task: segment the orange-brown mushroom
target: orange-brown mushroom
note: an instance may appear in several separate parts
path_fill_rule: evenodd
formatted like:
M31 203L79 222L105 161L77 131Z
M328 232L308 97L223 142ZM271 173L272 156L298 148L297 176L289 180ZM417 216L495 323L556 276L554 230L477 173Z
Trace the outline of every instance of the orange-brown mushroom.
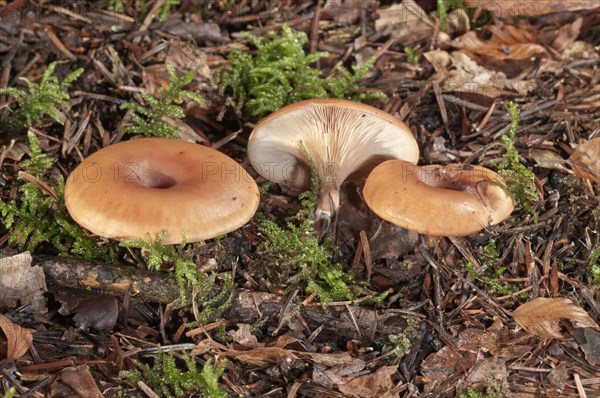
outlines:
M97 235L118 240L133 240L153 238L161 231L165 232L163 244L200 241L221 235L241 227L254 215L259 203L259 190L251 176L235 161L217 150L183 141L154 138L144 138L119 143L102 149L85 159L68 177L65 188L65 201L67 209L75 221Z
M500 176L488 169L477 166L453 164L445 166L433 165L420 167L401 160L391 160L378 165L368 177L363 190L364 199L371 210L381 218L403 228L424 234L435 236L463 236L477 232L488 226L496 224L508 217L514 208L514 201Z

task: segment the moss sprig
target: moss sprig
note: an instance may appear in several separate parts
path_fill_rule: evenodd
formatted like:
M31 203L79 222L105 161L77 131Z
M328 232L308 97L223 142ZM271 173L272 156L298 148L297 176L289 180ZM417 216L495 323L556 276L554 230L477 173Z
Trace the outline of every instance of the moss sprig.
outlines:
M218 291L214 293L214 288L217 284L217 272L207 275L200 271L194 261L185 252L185 244L177 245L162 245L165 235L164 231L157 235L155 239L149 236L146 240L124 241L119 244L124 247L144 249L143 254L147 267L156 272L166 265L173 267L175 278L180 289L180 298L179 307L194 300L196 311L195 310L196 321L188 324L189 327L214 321L223 311L229 307L233 299L234 285L230 275L226 274L222 276L222 282Z
M198 394L203 397L224 398L228 396L219 386L218 381L226 367L224 361L214 367L210 360L206 362L199 372L195 360L186 353L183 353L183 360L186 370L182 371L178 365L175 356L171 353L159 352L152 366L148 365L134 359L134 361L138 369L134 370L122 371L120 376L125 377L135 384L142 380L154 391L166 398L174 398Z
M22 183L18 189L20 196L19 200L7 202L0 200L0 212L3 224L10 232L8 243L20 250L26 249L33 252L41 243L49 243L57 250L59 255L71 255L83 258L87 260L101 260L106 261L115 260L117 253L117 246L113 244L106 244L102 245L95 239L90 236L72 220L64 204L64 180L63 176L58 176L55 184L45 177L53 162L53 158L43 152L34 133L29 130L28 137L30 148L29 159L21 162L21 170L34 178L26 180L22 173L16 178Z
M352 68L352 72L342 67L338 69L338 76L323 78L320 70L310 65L329 54L325 52L306 54L303 47L309 40L305 32L296 32L284 24L281 29L281 33L269 32L264 38L246 34L250 41L257 48L255 56L235 49L229 56L229 67L225 68L218 76L222 94L227 95L236 112L240 113L243 108L255 117L274 111L286 105L305 99L329 97L357 100L386 97L382 92L369 92L353 93L352 91L358 88L358 84L374 64L375 59L370 59L361 66Z
M538 201L537 191L535 185L535 174L520 161L518 152L515 146L515 138L519 120L519 109L513 101L508 103L511 116L511 125L508 135L502 135L502 144L505 150L504 160L498 164L499 174L505 179L508 188L518 204L530 214L531 214L537 224L539 214L534 210L532 204Z
M268 219L263 215L258 216L259 224L258 229L264 236L266 240L259 245L258 249L262 257L275 263L274 272L278 274L275 278L279 283L284 283L288 286L299 286L304 287L307 293L316 293L319 299L323 303L339 300L353 300L356 296L349 286L357 283L353 274L345 271L340 264L332 262L333 244L330 236L326 237L325 241L320 243L314 232L313 213L317 203L319 182L316 166L302 145L301 150L311 170L311 188L307 191L300 195L301 207L298 213L286 221L285 227L279 226L275 221Z
M201 96L183 88L192 82L196 73L192 70L178 77L174 65L167 64L166 66L170 81L168 89L158 88L158 94L159 98L155 99L153 96L146 92L140 93L146 105L130 102L121 105L121 109L132 110L130 117L134 124L123 128L123 132L131 134L138 134L151 137L174 138L179 138L181 133L180 129L166 121L167 118L176 119L183 119L185 115L182 105L186 98L191 100L199 104L203 104L204 100Z
M56 63L51 63L46 69L38 83L33 83L25 77L18 78L27 85L27 90L14 87L0 88L0 95L8 95L13 97L18 106L17 110L8 108L8 114L4 115L4 119L13 126L24 127L30 127L34 125L39 125L45 117L49 116L56 122L62 124L59 109L67 109L70 98L68 89L75 80L83 73L84 69L80 67L67 75L61 82L54 74Z

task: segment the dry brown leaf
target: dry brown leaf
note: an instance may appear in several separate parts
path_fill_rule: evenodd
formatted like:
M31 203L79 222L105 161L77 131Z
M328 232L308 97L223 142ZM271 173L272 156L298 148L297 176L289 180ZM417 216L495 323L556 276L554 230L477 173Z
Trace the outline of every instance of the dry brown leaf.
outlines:
M486 0L465 0L465 4L467 8L481 8L490 11L495 17L506 18L521 16L536 16L548 14L556 12L573 11L589 9L594 9L598 7L598 0L571 0L567 1L563 0L526 1L504 0L496 0L492 1Z
M529 157L533 159L539 167L550 169L565 170L564 163L564 159L558 155L555 151L544 149L539 149L535 148L529 150Z
M225 352L221 355L234 358L243 363L258 366L267 366L279 363L283 361L289 361L299 359L292 351L276 347L259 347L254 349L246 351L231 351Z
M585 178L600 184L600 137L597 137L582 144L574 151L570 158L573 170L576 174L583 178Z
M452 62L452 67L448 74L447 78L442 85L444 91L459 93L470 95L477 95L493 99L500 96L509 95L526 96L531 91L535 89L537 85L534 80L523 80L519 78L510 79L502 72L498 72L491 70L479 65L466 53L462 51L456 51L450 54Z
M252 334L251 330L252 326L248 324L238 324L238 329L234 331L234 330L229 331L227 334L232 337L234 342L247 347L254 347L261 346L264 344L259 344L257 338Z
M37 314L42 314L47 312L46 301L44 294L47 290L44 273L41 267L37 266L31 267L32 258L29 252L25 252L9 257L0 257L0 308L7 308L12 309L18 306L23 306L28 305L25 310L30 313Z
M548 339L555 338L559 339L563 337L560 331L559 323L561 319L568 319L577 328L581 328L590 327L598 330L599 328L595 321L588 315L586 311L576 305L570 300L566 298L537 298L518 307L512 314L516 322L524 329L530 333Z
M33 338L32 334L26 329L15 324L3 315L0 313L0 329L3 333L5 337L4 339L0 334L0 358L12 360L13 359L18 359L28 351L32 344Z
M373 0L346 0L342 2L342 0L327 0L323 6L322 11L322 19L332 19L336 22L342 25L349 25L357 22L360 18L361 10L365 9L369 15L377 8L377 1Z
M399 396L398 392L395 394L388 392L394 387L394 383L392 377L397 371L398 366L384 366L377 369L375 372L358 377L352 378L347 382L338 386L339 391L349 397L361 398L380 397L390 398Z
M191 352L190 355L195 356L202 355L208 352L221 352L228 351L228 348L222 344L215 341L211 339L205 339L201 340Z
M547 58L551 57L543 45L537 43L536 37L531 33L522 29L509 25L500 26L492 25L485 28L493 35L489 40L483 40L478 37L476 31L471 31L453 40L450 45L456 48L465 50L475 54L492 57L501 60L522 60L529 59L533 57Z
M352 368L354 372L359 371L356 369L363 370L365 363L362 359L354 357L348 352L333 353L329 354L293 351L297 356L297 357L311 361L311 362L329 367L346 367Z
M395 4L386 8L382 8L378 10L379 18L375 22L375 27L377 31L384 29L383 33L390 36L407 45L431 37L434 29L435 23L431 17L413 0L405 0L400 4Z
M60 374L62 382L68 386L77 393L77 396L84 398L103 398L103 396L95 382L93 377L91 374L87 365L80 365L78 366L65 368Z

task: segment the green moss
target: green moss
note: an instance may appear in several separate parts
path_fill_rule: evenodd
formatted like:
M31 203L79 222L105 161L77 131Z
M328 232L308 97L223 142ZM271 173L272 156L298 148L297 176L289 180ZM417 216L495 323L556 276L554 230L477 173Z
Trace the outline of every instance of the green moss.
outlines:
M590 272L592 279L596 284L600 285L600 246L597 246L591 253L588 263Z
M33 132L29 131L28 136L30 147L29 160L23 161L20 165L22 170L39 182L37 183L27 181L21 173L17 178L23 184L19 187L20 199L8 202L0 201L0 213L3 217L2 222L6 228L10 230L9 245L15 246L21 250L26 249L33 252L41 243L49 243L57 250L60 255L72 255L89 260L100 260L107 261L115 259L117 254L117 247L113 244L100 245L73 221L69 215L64 204L64 179L60 175L54 185L45 176L52 165L53 159L42 151ZM42 184L54 191L54 195L42 189Z
M201 272L191 258L184 253L185 245L161 245L164 238L164 232L161 232L154 240L149 236L147 240L129 241L120 242L121 246L141 249L148 268L157 271L165 265L173 265L175 277L180 289L180 307L194 300L196 312L195 310L196 321L188 323L189 328L214 321L225 309L229 307L233 298L234 286L230 275L226 274L222 276L222 286L215 294L214 289L218 275L214 273L207 275ZM192 299L188 295L188 291L192 291Z
M225 364L222 363L215 367L208 360L199 373L195 360L186 353L183 353L183 361L187 370L183 371L179 367L173 354L167 354L159 352L152 367L138 361L134 361L139 369L128 371L122 371L120 375L130 380L134 385L143 380L151 389L162 397L169 398L173 398L187 396L194 394L199 394L204 397L219 398L224 398L228 395L219 387L218 380L221 376L225 368Z
M398 360L404 357L407 351L410 346L410 340L407 336L400 334L396 335L392 334L388 336L389 344L383 345L382 350L382 354L392 353Z
M309 39L304 32L295 32L286 25L282 25L281 34L270 32L263 38L248 34L246 35L257 49L254 56L242 51L232 51L229 57L229 67L225 68L218 76L222 93L228 93L229 97L228 101L238 113L243 109L256 117L276 110L286 105L305 99L329 97L357 100L386 96L380 92L372 92L352 93L362 78L374 64L375 59L371 59L359 67L353 67L353 73L344 68L338 68L339 77L323 78L320 70L310 65L328 55L325 51L312 54L305 54L303 47Z
M332 263L333 244L330 236L326 237L324 242L320 243L314 233L314 223L312 217L317 200L319 183L315 165L308 155L304 147L301 148L311 169L311 189L300 195L301 207L298 213L287 221L285 227L281 227L274 221L267 219L263 216L257 216L260 231L267 240L258 246L259 253L266 262L274 263L275 267L269 267L276 282L290 286L300 286L305 288L307 293L316 293L322 303L343 299L348 300L356 298L348 285L356 283L354 276L350 273L344 271L340 264Z
M82 68L77 69L66 76L61 83L54 74L56 63L51 63L44 72L39 83L33 83L23 76L19 80L27 84L27 91L15 87L0 88L0 95L7 95L12 96L19 107L15 110L10 108L6 108L8 113L2 115L0 122L8 123L13 126L28 127L39 124L47 116L51 117L55 121L62 124L60 116L59 108L64 109L68 108L68 103L70 96L67 90L70 86L84 71Z
M13 397L16 392L15 388L11 387L6 391L6 392L3 398L13 398Z
M500 267L497 269L488 269L485 274L480 274L474 267L471 261L466 262L466 268L469 274L475 279L485 284L491 290L503 295L507 295L512 294L518 291L518 287L512 284L501 282L497 280L506 271L506 267ZM493 267L493 265L497 263L497 259L495 257L494 259L486 257L485 259L486 265Z
M158 89L159 99L156 99L146 92L142 92L141 95L146 105L144 106L131 102L123 104L120 108L134 111L130 115L131 119L135 124L131 126L127 126L122 130L126 133L143 135L152 137L175 138L179 138L181 131L173 125L166 122L164 118L179 119L185 118L185 114L181 106L186 98L190 99L200 104L204 104L204 99L196 93L183 89L186 86L192 82L194 78L195 73L192 69L178 78L175 68L171 65L167 63L167 69L170 80L169 87L166 91L162 87Z
M537 202L538 197L535 185L535 176L519 159L519 154L515 146L515 137L518 127L519 111L516 105L511 101L509 105L511 116L511 127L508 135L502 136L502 145L506 151L504 155L504 160L498 164L499 174L505 179L508 188L518 204L529 213L531 214L537 224L539 216L537 212L533 209L532 203Z
M408 47L405 47L404 50L405 55L406 55L407 62L413 64L418 64L419 62L420 56L414 52L414 50Z
M465 391L457 395L457 398L501 398L508 395L508 387L503 387L498 381L492 380L485 387L485 392L480 392L476 389L472 387L468 387Z
M162 21L166 20L170 14L172 10L180 4L180 0L166 0L163 5L159 9L157 14L159 20ZM113 10L118 13L123 13L125 9L123 0L105 0L106 5ZM139 15L139 19L143 20L149 11L147 6L145 0L136 0L136 7Z

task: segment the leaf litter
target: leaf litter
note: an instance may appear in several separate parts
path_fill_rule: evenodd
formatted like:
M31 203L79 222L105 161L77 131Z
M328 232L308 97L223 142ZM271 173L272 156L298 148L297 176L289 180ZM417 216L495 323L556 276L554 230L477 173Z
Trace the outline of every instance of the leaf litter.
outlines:
M364 296L354 302L318 304L272 285L267 275L274 269L253 254L261 238L252 222L241 231L192 250L199 265L208 257L218 272L234 275L238 284L231 308L218 319L186 332L191 311L172 308L164 298L144 291L156 277L140 271L140 256L131 249L123 259L129 270L113 291L112 272L84 273L99 268L72 258L70 267L50 267L63 259L41 261L51 283L49 294L30 261L23 261L15 273L38 287L27 294L16 293L26 285L0 272L0 279L12 292L0 291L10 316L0 337L2 347L12 346L15 368L2 367L2 386L39 389L51 395L97 396L100 386L106 397L118 396L118 388L156 394L144 384L128 385L118 371L136 368L132 358L151 363L159 348L173 352L181 366L180 350L191 352L196 362L228 360L219 386L231 395L399 397L420 395L455 396L471 387L483 393L493 380L504 393L528 397L598 393L598 294L588 287L587 264L599 242L597 230L597 181L576 178L566 167L593 169L595 157L569 158L579 146L597 136L598 105L597 38L598 18L591 1L541 3L529 14L540 18L515 19L514 2L466 3L473 8L449 10L449 32L442 32L434 8L426 2L403 1L399 4L330 0L318 2L292 2L272 9L266 2L218 3L200 10L183 0L165 21L151 18L163 1L141 16L130 0L124 10L85 9L86 5L43 1L38 11L49 29L50 49L33 34L39 26L18 0L1 9L0 53L6 57L2 86L12 86L18 74L37 81L49 60L59 59L63 74L84 64L90 67L73 95L72 110L64 112L65 130L48 125L38 131L44 151L57 155L53 174L64 174L87 154L122 139L125 115L114 104L137 99L140 86L154 94L165 85L166 63L173 64L180 74L192 69L197 72L191 88L201 92L207 104L187 106L185 119L167 121L187 132L188 140L214 145L243 162L247 137L255 120L227 112L212 80L233 49L252 50L241 30L251 30L256 36L281 27L281 21L308 34L307 51L330 51L318 64L324 74L335 74L335 67L378 57L373 71L362 81L359 90L383 90L389 98L370 102L408 123L423 149L420 163L453 162L494 165L503 159L495 140L510 128L504 101L514 99L522 110L516 144L520 159L534 172L541 200L535 205L541 220L536 223L520 209L502 225L464 239L427 239L383 224L366 210L360 196L361 182L354 182L343 202L336 238L336 259L369 283L361 287ZM23 133L1 128L2 200L17 198L18 159L25 153ZM284 220L298 209L297 199L274 187L263 192L264 213ZM568 293L580 306L556 299L555 310L526 311L539 296ZM36 332L31 352L13 336L28 342L26 325ZM104 290L67 295L64 285ZM136 288L126 292L122 280L134 277ZM178 291L167 277L158 278L168 291ZM58 16L70 15L69 24L56 24ZM514 320L526 330L515 328L509 313L516 308ZM44 325L34 316L47 313ZM474 265L467 273L466 261Z

